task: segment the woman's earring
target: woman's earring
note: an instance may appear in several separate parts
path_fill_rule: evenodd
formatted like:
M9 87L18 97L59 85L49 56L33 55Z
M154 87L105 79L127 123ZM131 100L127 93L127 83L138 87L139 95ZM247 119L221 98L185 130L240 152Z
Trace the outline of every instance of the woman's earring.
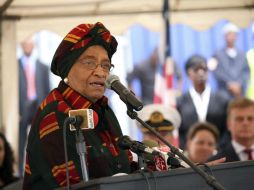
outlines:
M68 77L64 78L64 81L67 85L68 83L68 78L66 78Z

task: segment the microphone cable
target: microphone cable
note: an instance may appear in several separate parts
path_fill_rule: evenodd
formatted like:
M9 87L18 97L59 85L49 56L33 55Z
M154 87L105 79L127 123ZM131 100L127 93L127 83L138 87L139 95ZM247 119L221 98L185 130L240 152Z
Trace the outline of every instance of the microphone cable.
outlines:
M155 190L159 189L158 188L157 184L157 180L156 176L155 176L153 171L150 172L150 173L152 176L154 180L155 186Z
M156 175L155 177L154 173L153 170L152 170L149 168L143 168L145 169L138 170L133 173L139 173L145 178L148 188L148 190L151 190L151 188L149 180L147 174L146 176L146 172L147 172L152 175L152 176L154 180L155 186L155 190L159 189L158 188Z
M145 178L148 188L148 190L152 190L151 189L150 185L149 180L144 171L142 170L137 171Z

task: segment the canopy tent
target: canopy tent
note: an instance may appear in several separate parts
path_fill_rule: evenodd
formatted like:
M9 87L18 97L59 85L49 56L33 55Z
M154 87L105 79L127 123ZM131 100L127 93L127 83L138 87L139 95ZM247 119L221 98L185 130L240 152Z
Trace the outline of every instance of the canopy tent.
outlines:
M30 34L43 29L53 31L60 35L64 35L72 26L84 22L89 22L93 23L99 20L109 27L114 34L121 34L127 30L127 28L136 23L139 23L152 30L157 31L162 31L161 14L163 0L78 0L58 0L54 1L48 0L41 1L25 0L0 0L1 4L11 1L10 5L3 13L3 19L12 19L16 20L16 30L17 40L20 41ZM223 18L224 19L230 20L241 27L247 26L254 17L254 0L222 0L171 0L170 2L171 12L171 24L183 23L197 29L202 30L206 29Z
M0 61L0 116L1 128L5 129L8 137L16 150L16 136L18 129L18 70L18 65L16 59L16 44L35 32L42 30L47 30L52 31L62 36L66 34L72 27L78 24L86 22L93 23L100 21L104 23L114 35L121 35L131 26L138 23L149 29L154 31L163 32L163 22L161 12L163 0L54 0L56 1L48 0L39 1L29 0L0 0L0 19L1 24L0 29ZM241 27L245 27L250 24L254 17L254 0L170 0L170 20L171 24L176 24L180 23L188 25L197 30L203 30L207 29L220 20L225 19L229 20Z

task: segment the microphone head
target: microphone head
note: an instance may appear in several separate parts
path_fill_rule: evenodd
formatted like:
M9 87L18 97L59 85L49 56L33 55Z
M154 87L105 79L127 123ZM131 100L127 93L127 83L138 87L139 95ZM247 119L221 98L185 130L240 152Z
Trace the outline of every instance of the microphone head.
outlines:
M106 78L105 84L106 88L111 89L111 84L116 81L120 81L119 77L115 75L108 75L107 80Z
M117 146L118 144L119 148L123 150L132 149L133 141L129 136L125 135L121 137L117 140Z
M125 149L130 149L132 142L132 141L129 136L125 135L123 136L121 136L117 141L117 143L120 149L127 150Z
M169 165L171 169L173 169L181 167L181 162L179 161L180 160L175 157L171 157L173 156L169 157L168 157L167 161L167 165Z
M86 130L93 129L98 125L99 119L98 114L92 109L78 109L76 110L70 110L69 112L69 116L72 117L77 117L75 118L80 120L77 121L81 120L79 118L80 118L83 120L76 125L79 125L82 130ZM70 126L70 130L73 131L77 130L76 129L75 126L71 124Z
M75 117L76 121L74 124L75 127L78 127L82 125L83 121L83 117L78 115L78 116Z
M150 148L157 147L159 146L157 142L152 140L148 140L146 139L142 141L142 143ZM145 160L148 164L153 165L154 165L154 156L149 154L145 154L144 157Z

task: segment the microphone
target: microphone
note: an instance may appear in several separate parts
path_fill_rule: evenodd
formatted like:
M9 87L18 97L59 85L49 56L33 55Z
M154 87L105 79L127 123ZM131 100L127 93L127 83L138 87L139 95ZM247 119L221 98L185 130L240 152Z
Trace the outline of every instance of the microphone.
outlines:
M148 154L156 155L160 154L159 152L150 148L142 143L138 141L133 140L128 136L125 135L125 136L120 137L117 142L118 146L122 149L124 150L129 149L133 152L137 154L143 153Z
M70 126L70 131L75 131L76 129L79 125L82 130L94 129L97 125L99 120L98 115L93 109L78 109L76 110L70 110L69 113L69 118L68 118Z
M121 100L126 104L131 106L131 107L137 111L140 111L143 107L143 105L141 101L137 99L137 98L134 93L125 87L120 81L119 77L115 75L109 75L106 80L105 84L108 89L112 89L113 90L119 95Z
M169 169L169 168L173 169L177 168L182 167L181 162L173 153L171 153L169 148L164 146L165 147L162 147L158 148L159 144L155 141L151 140L143 140L142 142L149 147L154 149L160 153L160 155L154 157L150 157L146 156L146 159L151 162L151 161L155 161L154 162L156 170L160 171L164 171Z
M176 157L174 156L169 156L167 160L167 164L169 165L171 169L180 168L178 167L183 167L180 160Z
M147 162L148 163L149 163L151 168L153 168L153 170L160 171L166 171L168 170L167 157L167 153L163 151L158 148L159 146L158 142L157 142L153 140L143 140L142 142L149 147L159 152L161 154L154 156L146 155L145 158Z

